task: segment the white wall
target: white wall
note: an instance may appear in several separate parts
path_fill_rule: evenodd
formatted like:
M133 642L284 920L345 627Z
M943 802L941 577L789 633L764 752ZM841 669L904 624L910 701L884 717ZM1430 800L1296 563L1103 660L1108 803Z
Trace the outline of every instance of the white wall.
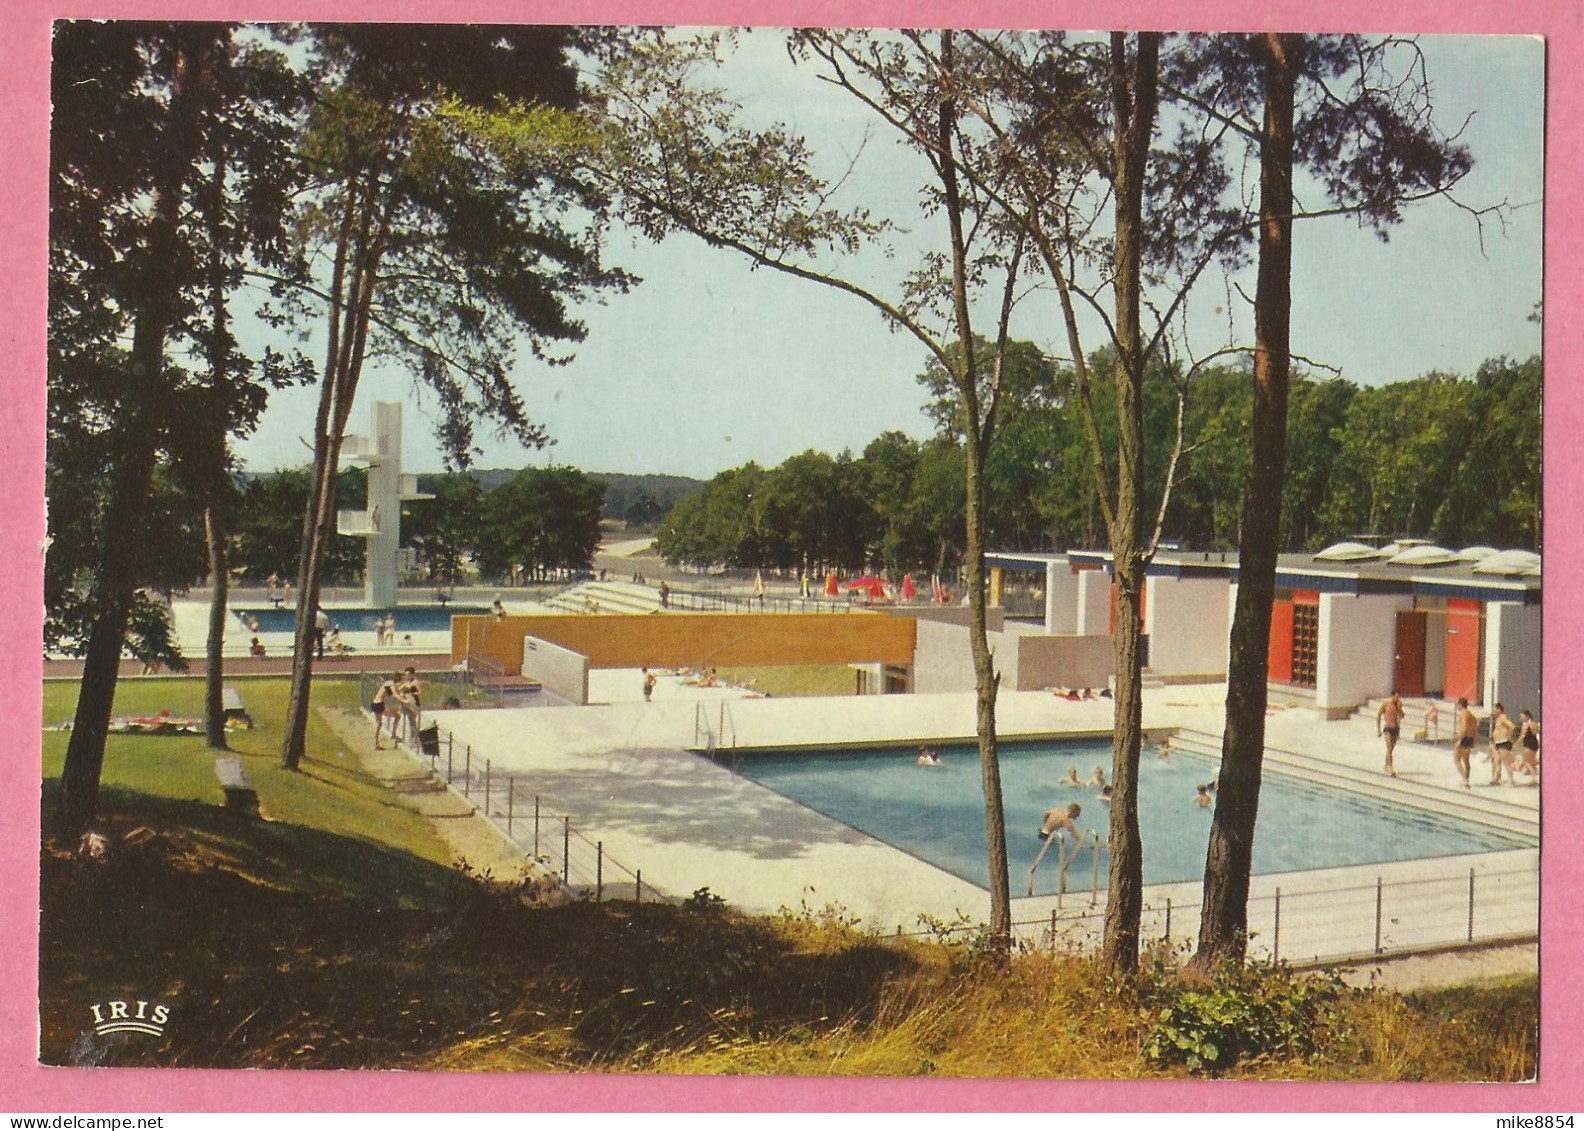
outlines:
M1372 698L1390 694L1395 676L1396 612L1413 608L1411 595L1355 595L1322 593L1319 598L1319 635L1317 665L1316 707L1323 710L1350 709Z
M1486 603L1484 674L1485 672L1485 705L1500 701L1514 719L1525 707L1540 717L1541 608L1500 602Z
M1077 620L1074 631L1078 635L1111 635L1110 620L1110 602L1111 576L1106 570L1081 570L1076 576L1078 587Z
M924 694L971 691L975 685L967 627L920 618L917 624L913 680L914 692Z
M1228 622L1221 602L1229 585L1224 578L1173 578L1166 575L1146 578L1145 630L1149 637L1149 668L1159 674L1200 674L1225 675L1228 649Z
M544 688L577 705L587 705L589 660L585 655L538 638L526 637L523 642L523 655L522 674L540 681Z
M1045 632L1052 635L1071 634L1077 632L1079 591L1077 575L1073 574L1070 564L1066 561L1052 561L1046 565L1046 583Z
M912 684L912 693L930 694L975 691L976 685L968 627L920 618L917 625ZM994 668L1002 676L1002 687L1017 688L1018 643L1023 637L1009 633L992 632L987 632L987 642L991 650Z

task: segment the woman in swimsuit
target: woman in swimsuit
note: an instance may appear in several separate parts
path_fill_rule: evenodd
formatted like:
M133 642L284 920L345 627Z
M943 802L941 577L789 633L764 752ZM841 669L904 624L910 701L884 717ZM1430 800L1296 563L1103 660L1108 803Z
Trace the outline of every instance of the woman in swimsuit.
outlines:
M1538 725L1528 709L1521 709L1519 724L1519 745L1521 749L1519 769L1535 777L1538 783L1538 767L1540 742Z

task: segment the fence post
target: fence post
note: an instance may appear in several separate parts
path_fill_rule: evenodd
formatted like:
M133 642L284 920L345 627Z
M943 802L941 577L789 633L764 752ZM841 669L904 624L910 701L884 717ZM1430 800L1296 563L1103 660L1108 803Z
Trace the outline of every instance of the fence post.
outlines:
M1273 962L1280 962L1280 922L1281 900L1281 890L1278 886L1275 891L1273 945Z
M508 838L512 838L514 808L515 776L508 776L508 785L507 822Z
M603 881L603 841L598 841L596 847L597 851L596 864L596 902L602 901Z
M1468 887L1468 920L1467 941L1472 942L1474 938L1474 905L1475 883L1475 870L1470 867Z
M635 872L635 902L641 903L642 899L642 891L641 868Z
M1100 844L1097 832L1092 842L1093 875L1092 882L1090 907L1096 906L1098 901L1099 871L1099 850Z
M1375 940L1374 953L1378 954L1382 953L1382 920L1383 898L1383 878L1378 876L1376 892L1375 927Z
M470 798L471 766L471 745L467 744L465 748L465 764L464 795Z
M1050 928L1051 946L1051 951L1054 956L1057 945L1057 929L1058 917L1056 909L1053 908L1051 912L1051 924Z
M563 884L569 884L569 872L570 816L564 816L563 845Z
M484 814L488 819L491 815L491 782L492 760L486 758L485 784Z
M1164 940L1169 947L1171 935L1172 903L1170 897L1166 897L1165 902L1165 933Z
M447 767L446 780L448 785L453 781L453 735L448 733L447 738Z
M537 858L540 852L540 799L539 795L535 795L534 802L534 825L533 846L534 856Z

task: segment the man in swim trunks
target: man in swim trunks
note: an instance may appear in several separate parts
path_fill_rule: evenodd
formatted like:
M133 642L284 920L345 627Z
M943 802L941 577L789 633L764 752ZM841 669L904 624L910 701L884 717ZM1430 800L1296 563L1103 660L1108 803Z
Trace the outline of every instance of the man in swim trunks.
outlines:
M1503 770L1507 772L1509 784L1516 785L1513 746L1513 739L1516 728L1514 722L1505 712L1503 705L1499 702L1493 705L1490 721L1491 758L1492 766L1492 785L1501 785Z
M1384 772L1387 776L1396 777L1393 761L1394 750L1400 733L1401 724L1405 711L1404 705L1396 689L1382 705L1377 714L1377 735L1385 737L1385 755Z
M1470 788L1470 761L1476 740L1478 721L1465 697L1457 700L1455 728L1454 764L1460 776L1462 788Z
M1071 803L1064 809L1053 809L1045 812L1038 834L1041 840L1046 840L1061 831L1066 831L1071 839L1071 850L1070 854L1063 851L1058 864L1059 870L1065 870L1066 865L1076 856L1081 846L1081 837L1073 822L1081 814L1081 806L1077 803Z

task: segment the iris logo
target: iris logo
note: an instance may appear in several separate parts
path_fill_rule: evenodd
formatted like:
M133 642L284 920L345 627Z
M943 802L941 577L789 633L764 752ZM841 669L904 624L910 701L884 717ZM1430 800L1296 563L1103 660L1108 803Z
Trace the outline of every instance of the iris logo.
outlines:
M170 1008L162 1004L152 1006L149 1002L140 1000L132 1002L115 1000L91 1006L95 1031L102 1035L120 1032L137 1032L155 1036L163 1036L170 1013Z

